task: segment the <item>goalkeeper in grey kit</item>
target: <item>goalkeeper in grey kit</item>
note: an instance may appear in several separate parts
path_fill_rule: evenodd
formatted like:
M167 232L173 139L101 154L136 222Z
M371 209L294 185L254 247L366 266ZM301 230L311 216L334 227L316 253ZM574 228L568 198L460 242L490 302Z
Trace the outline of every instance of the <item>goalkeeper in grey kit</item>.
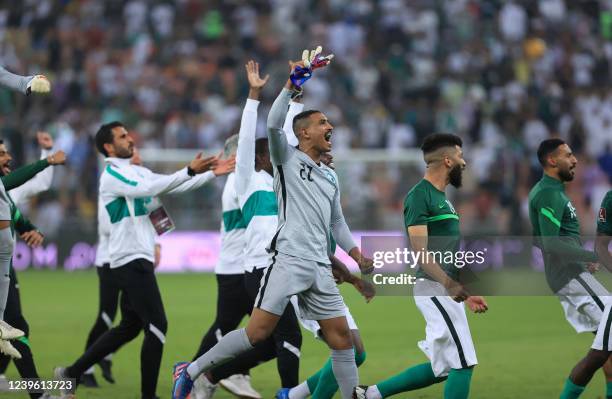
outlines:
M9 270L14 247L14 239L11 232L11 212L10 201L6 192L4 184L0 183L0 352L17 357L12 347L7 341L25 336L24 332L7 324L4 320L4 313L6 306L10 283ZM33 92L38 93L46 93L50 91L50 83L43 75L29 76L22 76L11 73L4 68L0 66L0 85L22 93L28 95ZM32 176L28 177L26 181L37 173L36 171ZM14 186L16 187L24 183L22 182ZM46 164L41 170L45 168L49 164Z
M371 272L372 261L363 257L353 240L341 210L338 179L334 171L321 162L321 155L331 150L331 136L333 127L322 112L313 110L300 113L294 118L293 127L299 142L297 149L288 145L283 124L292 95L301 92L301 85L312 76L313 69L328 65L332 57L320 57L321 48L303 55L303 63L293 64L290 78L274 103L268 117L268 134L271 158L274 169L274 184L279 210L278 230L269 246L272 259L264 275L252 315L246 328L229 332L214 347L192 363L180 363L175 366L175 374L179 374L173 388L172 399L184 399L190 393L194 380L199 374L233 358L265 340L273 331L291 296L297 294L301 310L307 317L318 322L332 352L332 368L343 398L351 398L352 392L359 382L351 335L345 315L345 306L332 274L329 257L331 249L330 229L339 246L357 262L362 271Z

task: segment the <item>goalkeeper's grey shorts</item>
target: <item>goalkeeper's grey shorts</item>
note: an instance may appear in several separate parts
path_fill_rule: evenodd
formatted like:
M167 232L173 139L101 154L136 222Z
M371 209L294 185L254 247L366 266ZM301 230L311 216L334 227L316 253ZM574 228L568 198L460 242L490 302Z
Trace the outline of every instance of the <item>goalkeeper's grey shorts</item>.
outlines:
M345 304L332 275L331 266L321 263L292 256L275 251L271 261L271 265L267 267L260 283L260 288L255 303L255 307L280 316L293 295L297 295L300 309L304 318L314 320L323 320L345 316Z

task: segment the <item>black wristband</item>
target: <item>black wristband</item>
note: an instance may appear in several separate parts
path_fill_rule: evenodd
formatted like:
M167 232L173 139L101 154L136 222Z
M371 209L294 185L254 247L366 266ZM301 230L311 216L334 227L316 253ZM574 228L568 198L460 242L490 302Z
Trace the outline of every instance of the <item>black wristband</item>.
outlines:
M187 174L192 177L196 175L195 171L189 166L187 168Z
M299 99L303 94L303 88L295 85L291 91L291 99L294 100Z

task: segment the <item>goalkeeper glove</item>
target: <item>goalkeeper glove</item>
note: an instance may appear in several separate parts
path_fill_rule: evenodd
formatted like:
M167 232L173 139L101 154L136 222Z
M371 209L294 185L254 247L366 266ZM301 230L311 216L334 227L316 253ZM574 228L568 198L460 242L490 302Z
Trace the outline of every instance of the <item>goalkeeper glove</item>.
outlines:
M28 83L26 89L26 96L33 92L36 93L47 93L50 91L51 87L49 80L43 75L35 75Z
M321 56L322 48L323 47L319 46L314 50L304 50L302 54L302 61L303 65L296 65L294 69L290 75L290 79L294 86L300 88L308 80L312 77L312 72L315 70L329 65L334 56L333 54L326 56Z

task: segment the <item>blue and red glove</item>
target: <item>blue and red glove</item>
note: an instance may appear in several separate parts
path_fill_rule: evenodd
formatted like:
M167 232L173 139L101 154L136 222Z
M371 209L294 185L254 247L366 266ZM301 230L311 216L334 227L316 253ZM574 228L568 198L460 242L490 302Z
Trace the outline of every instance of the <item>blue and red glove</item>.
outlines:
M315 70L329 65L334 56L333 54L326 56L321 56L322 48L323 47L319 46L314 50L304 50L302 54L302 61L303 65L296 65L289 77L294 86L302 88L301 87L304 83L312 77L312 72Z

